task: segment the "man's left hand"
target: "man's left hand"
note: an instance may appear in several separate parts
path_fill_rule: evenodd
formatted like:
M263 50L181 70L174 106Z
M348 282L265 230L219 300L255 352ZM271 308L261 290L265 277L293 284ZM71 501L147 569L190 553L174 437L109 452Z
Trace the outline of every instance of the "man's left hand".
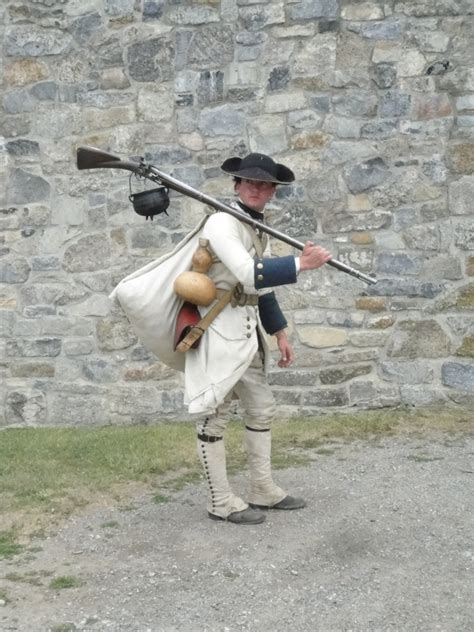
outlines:
M283 368L290 366L293 362L295 358L293 348L289 341L285 331L283 330L276 333L278 347L280 352L280 359L278 362L278 367Z

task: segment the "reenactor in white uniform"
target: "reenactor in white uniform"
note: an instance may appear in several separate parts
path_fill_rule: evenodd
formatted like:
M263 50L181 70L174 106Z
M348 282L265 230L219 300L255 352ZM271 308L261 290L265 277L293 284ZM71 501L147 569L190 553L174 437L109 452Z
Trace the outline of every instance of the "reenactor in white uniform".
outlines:
M271 257L267 235L259 235L254 228L228 213L218 212L208 217L200 236L206 240L213 262L207 273L220 292L234 289L233 298L211 322L196 348L185 353L185 400L190 412L201 415L197 430L198 453L204 469L208 486L207 510L210 518L241 524L256 524L265 521L264 509L289 510L304 508L305 500L290 495L273 482L271 470L271 421L277 415L274 397L266 379L266 371L269 355L263 332L276 337L280 356L278 364L281 368L288 367L294 361L294 353L286 333L287 322L271 288L296 282L298 274L306 270L319 268L331 258L330 252L308 241L300 256ZM222 164L223 171L233 176L238 208L263 223L265 206L273 196L278 185L289 185L294 179L293 171L263 154L253 153L243 158L230 158ZM234 494L227 479L224 434L230 402L233 397L238 397L245 416L245 445L248 455L250 490L247 502ZM212 308L212 304L207 308L200 307L201 317Z

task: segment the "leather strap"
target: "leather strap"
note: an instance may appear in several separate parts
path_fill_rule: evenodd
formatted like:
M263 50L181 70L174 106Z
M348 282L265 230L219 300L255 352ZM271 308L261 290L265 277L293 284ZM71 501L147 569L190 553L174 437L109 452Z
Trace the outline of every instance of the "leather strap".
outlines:
M214 443L223 439L223 437L221 436L211 436L204 433L198 433L197 437L200 441L210 443Z
M184 352L188 351L193 345L203 334L212 322L231 300L235 288L232 289L225 292L201 320L196 325L192 327L190 331L183 339L176 348L177 351Z

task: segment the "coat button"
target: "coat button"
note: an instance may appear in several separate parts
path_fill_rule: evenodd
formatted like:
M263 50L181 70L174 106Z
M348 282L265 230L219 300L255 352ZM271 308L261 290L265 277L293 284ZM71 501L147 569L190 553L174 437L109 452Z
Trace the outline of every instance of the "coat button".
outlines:
M258 263L256 267L258 268L256 269L263 269L263 263Z
M264 278L262 274L258 274L260 275L257 275L257 280L262 281Z
M248 333L246 334L247 338L250 338L252 336L250 335L252 334Z

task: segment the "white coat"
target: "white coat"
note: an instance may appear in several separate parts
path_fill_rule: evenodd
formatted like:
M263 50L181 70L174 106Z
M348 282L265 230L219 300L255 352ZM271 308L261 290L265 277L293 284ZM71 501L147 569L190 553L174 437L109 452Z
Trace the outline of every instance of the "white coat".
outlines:
M232 307L229 303L211 324L203 336L198 348L189 350L186 354L185 367L185 402L188 406L190 413L212 413L232 389L249 366L258 348L257 329L262 341L266 369L268 364L268 347L265 341L265 333L259 320L257 307L248 305ZM254 272L254 260L257 255L251 233L254 229L231 215L223 212L219 212L210 216L203 228L201 236L209 241L209 248L219 261L211 266L208 274L218 288L226 290L233 288L239 281L247 294L261 295L272 290L267 289L261 290L255 289ZM268 244L263 256L270 257L270 249ZM205 315L210 308L200 308L201 315Z

